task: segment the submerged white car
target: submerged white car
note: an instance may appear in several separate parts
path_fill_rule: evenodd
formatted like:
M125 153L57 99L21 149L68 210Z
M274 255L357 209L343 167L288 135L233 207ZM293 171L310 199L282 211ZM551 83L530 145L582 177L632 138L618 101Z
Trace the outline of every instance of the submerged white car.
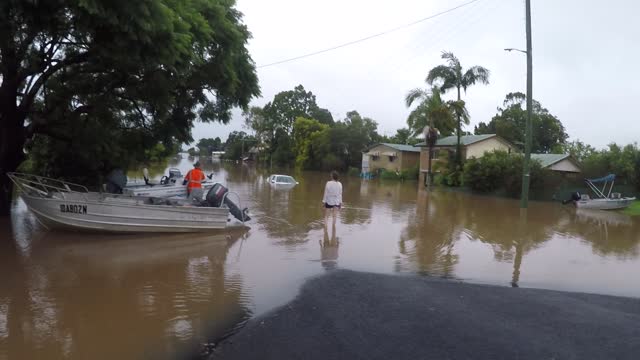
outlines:
M284 187L293 187L299 183L292 177L287 175L272 174L274 175L269 176L269 177L267 181L272 185Z

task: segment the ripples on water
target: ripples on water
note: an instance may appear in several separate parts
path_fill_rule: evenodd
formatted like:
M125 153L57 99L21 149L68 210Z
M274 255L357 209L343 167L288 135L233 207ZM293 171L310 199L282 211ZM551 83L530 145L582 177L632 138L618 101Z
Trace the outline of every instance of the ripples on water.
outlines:
M208 162L204 167L244 199L254 215L250 230L203 234L118 236L72 233L47 233L18 200L12 218L0 220L0 310L0 358L101 359L180 358L199 353L204 344L238 330L248 318L290 301L307 278L338 268L388 273L413 273L485 283L640 296L640 285L632 276L640 267L640 220L620 213L579 211L558 204L533 202L525 218L520 216L517 201L448 192L420 192L416 183L364 181L357 178L343 179L345 206L335 227L325 227L320 199L327 173L292 173L301 184L290 190L271 188L265 181L270 172L243 165L229 166ZM185 172L191 167L188 159L170 164Z

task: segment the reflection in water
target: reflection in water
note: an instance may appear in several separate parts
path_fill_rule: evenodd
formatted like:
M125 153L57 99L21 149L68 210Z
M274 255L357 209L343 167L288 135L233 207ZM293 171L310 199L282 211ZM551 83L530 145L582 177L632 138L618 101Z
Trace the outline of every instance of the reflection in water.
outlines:
M166 358L195 351L212 336L221 335L209 333L212 322L235 323L249 316L250 311L243 302L238 285L233 292L227 288L224 267L227 251L244 233L199 234L195 235L116 236L50 232L34 237L29 246L29 254L20 253L11 242L2 242L0 252L0 271L11 276L0 285L0 353L6 353L9 358L85 358L100 359L153 357ZM13 223L8 229L16 228Z
M640 219L615 212L587 212L553 203L532 202L526 216L521 216L516 200L477 196L456 192L420 190L416 182L379 182L341 176L344 204L336 225L325 227L321 200L327 174L258 168L248 165L200 159L204 171L239 194L254 216L250 232L159 236L117 236L44 232L34 217L17 200L12 218L0 220L0 273L4 274L0 286L0 358L103 358L107 359L172 358L201 349L199 345L241 324L252 314L267 311L292 299L305 279L338 267L348 269L388 273L414 273L486 283L627 295L640 297L640 284L632 276L640 266ZM265 180L272 172L293 175L300 183L292 189L272 188ZM196 159L172 159L169 165L186 172Z
M337 262L339 254L339 240L336 235L336 225L334 222L331 226L331 236L330 238L328 229L329 225L325 224L324 229L324 238L322 242L320 242L321 256L321 261L322 265L325 270L334 270L337 266Z
M475 248L474 242L485 243L491 248L495 262L512 264L511 285L517 287L521 279L523 263L527 262L527 254L545 247L548 242L554 241L554 246L560 244L560 239L576 240L590 245L593 255L604 256L614 255L619 259L626 259L638 262L638 252L640 240L640 224L624 214L613 212L576 210L549 203L533 203L523 218L512 200L468 195L464 194L420 191L415 212L408 217L408 225L401 234L399 246L400 252L406 256L405 261L397 265L397 270L420 272L448 278L458 263L463 261L456 252L456 248L467 253L467 249ZM470 278L482 281L486 274L471 274ZM563 274L548 274L552 283L554 275L562 278ZM478 259L470 259L466 262L474 262Z

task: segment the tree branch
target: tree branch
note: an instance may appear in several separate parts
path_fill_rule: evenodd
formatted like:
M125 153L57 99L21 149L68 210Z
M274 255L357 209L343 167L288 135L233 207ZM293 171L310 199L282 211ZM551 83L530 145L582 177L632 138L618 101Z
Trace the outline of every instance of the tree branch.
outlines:
M61 61L54 65L50 67L42 74L28 91L25 96L22 100L19 107L19 111L25 114L27 113L29 108L31 107L36 96L40 89L47 80L54 74L59 70L67 66L80 63L87 60L89 57L89 52L84 52L74 56Z

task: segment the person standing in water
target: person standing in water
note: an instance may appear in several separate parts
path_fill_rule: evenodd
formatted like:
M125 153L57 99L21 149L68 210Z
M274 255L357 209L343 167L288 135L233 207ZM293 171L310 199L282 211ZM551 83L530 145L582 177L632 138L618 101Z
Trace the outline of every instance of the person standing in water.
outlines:
M187 185L187 194L190 196L194 189L200 189L202 192L202 183L205 179L205 176L203 172L200 167L200 162L196 161L193 165L194 169L190 170L185 176L183 181L183 185Z
M337 214L341 207L342 203L342 184L338 180L338 173L335 171L331 171L331 180L326 183L322 202L323 202L325 210L325 225L327 222L329 214L331 214L333 218L333 224L335 225Z

